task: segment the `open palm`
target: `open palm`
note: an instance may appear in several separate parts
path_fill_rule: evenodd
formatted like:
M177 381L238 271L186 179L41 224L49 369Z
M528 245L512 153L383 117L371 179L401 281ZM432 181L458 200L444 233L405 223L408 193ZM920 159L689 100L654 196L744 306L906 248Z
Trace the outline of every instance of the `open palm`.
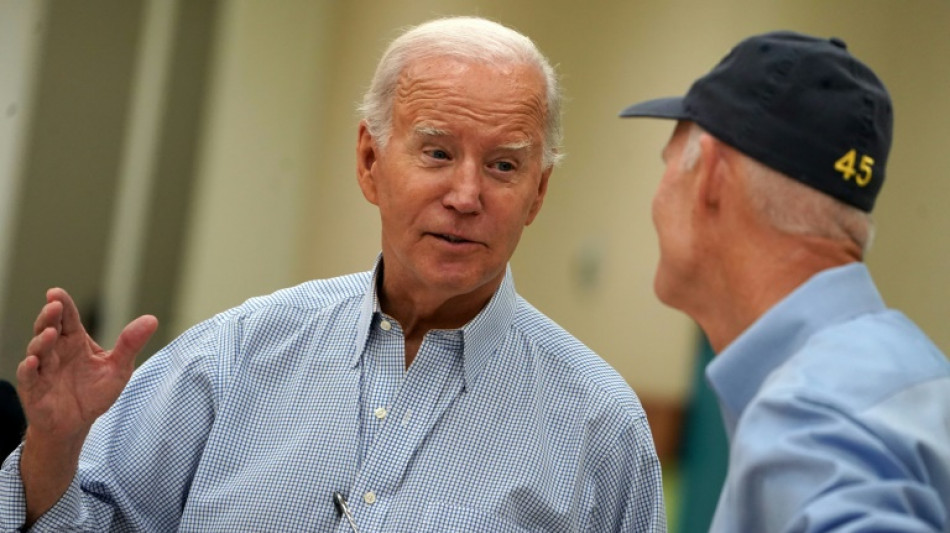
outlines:
M34 324L34 336L27 348L26 358L20 364L17 372L18 390L31 431L43 433L51 437L67 439L83 439L94 421L114 403L130 378L134 367L134 358L157 328L157 319L147 314L129 323L120 334L113 351L103 350L87 333L81 323L77 308L68 293L61 289L50 289L47 293L47 303L40 312Z

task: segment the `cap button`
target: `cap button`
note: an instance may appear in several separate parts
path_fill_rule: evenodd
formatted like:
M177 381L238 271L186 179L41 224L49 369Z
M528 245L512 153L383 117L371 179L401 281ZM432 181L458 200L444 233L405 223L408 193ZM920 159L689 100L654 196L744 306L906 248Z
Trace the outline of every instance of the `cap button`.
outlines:
M847 46L845 42L841 39L837 37L833 37L829 39L829 42L833 45L846 50Z

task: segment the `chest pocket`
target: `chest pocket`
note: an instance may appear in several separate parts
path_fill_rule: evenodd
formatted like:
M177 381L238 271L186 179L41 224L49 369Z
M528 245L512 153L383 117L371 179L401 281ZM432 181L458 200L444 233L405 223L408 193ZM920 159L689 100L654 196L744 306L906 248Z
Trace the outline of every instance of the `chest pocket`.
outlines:
M525 533L530 531L502 517L488 513L481 509L453 505L441 502L429 502L426 506L421 532L470 533Z

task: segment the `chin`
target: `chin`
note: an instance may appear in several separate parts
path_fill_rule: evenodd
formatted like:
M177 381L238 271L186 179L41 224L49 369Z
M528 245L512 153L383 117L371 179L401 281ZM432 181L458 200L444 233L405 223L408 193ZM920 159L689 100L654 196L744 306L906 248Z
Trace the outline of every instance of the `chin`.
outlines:
M660 302L672 308L677 308L673 296L673 292L669 286L668 280L658 271L655 277L653 286L655 295Z
M496 280L500 281L503 269L498 273L491 273L480 269L466 268L454 268L460 265L442 265L430 270L428 277L430 286L444 292L459 295L474 292L483 287L490 284Z

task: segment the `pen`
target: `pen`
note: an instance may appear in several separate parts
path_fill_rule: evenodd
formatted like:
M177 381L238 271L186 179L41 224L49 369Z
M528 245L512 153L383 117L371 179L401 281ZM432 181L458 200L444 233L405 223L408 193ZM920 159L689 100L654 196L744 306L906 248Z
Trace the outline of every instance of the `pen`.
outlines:
M345 517L354 533L359 533L359 530L355 522L352 514L349 508L345 498L339 491L333 491L333 502L338 512Z

